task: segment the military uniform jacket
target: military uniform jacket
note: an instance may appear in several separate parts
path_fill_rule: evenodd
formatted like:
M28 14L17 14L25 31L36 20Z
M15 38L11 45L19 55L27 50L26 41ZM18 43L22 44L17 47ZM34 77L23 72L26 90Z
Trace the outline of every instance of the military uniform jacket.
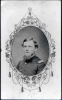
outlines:
M39 73L44 69L45 65L44 61L40 59L40 58L35 55L36 56L34 56L31 58L27 60L23 59L21 62L20 60L17 66L17 68L22 74L30 76L35 75Z

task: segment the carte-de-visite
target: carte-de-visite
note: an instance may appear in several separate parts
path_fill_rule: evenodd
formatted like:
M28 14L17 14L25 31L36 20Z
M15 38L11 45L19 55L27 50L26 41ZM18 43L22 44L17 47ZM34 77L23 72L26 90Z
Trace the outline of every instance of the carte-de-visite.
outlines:
M29 90L33 90L34 89L39 88L39 91L41 91L41 85L45 83L48 83L48 81L51 74L53 77L52 64L55 60L55 43L54 39L51 38L51 34L44 28L46 28L46 24L42 23L32 12L32 8L28 8L28 12L25 18L25 16L24 16L19 23L20 24L15 24L15 28L13 32L10 34L9 38L6 42L6 59L9 64L9 77L13 76L12 77L12 79L15 84L21 84L21 91L23 92L25 88ZM11 74L10 69L12 69L12 73ZM50 71L51 68L51 73Z

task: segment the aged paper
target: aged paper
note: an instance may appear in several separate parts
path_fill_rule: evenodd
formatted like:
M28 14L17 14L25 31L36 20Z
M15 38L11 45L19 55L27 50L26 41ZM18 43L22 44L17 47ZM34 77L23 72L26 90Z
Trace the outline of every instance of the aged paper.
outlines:
M2 48L1 56L1 99L60 99L61 97L61 23L60 25L61 21L61 2L59 1L55 1L49 0L51 1L1 1L1 50ZM19 23L20 21L24 16L27 12L29 7L31 7L33 12L36 16L41 22L46 24L46 28L49 33L50 33L52 38L54 39L55 43L56 50L54 51L56 52L55 61L52 65L53 77L50 76L50 79L48 83L47 84L43 84L41 87L41 92L39 92L39 89L34 90L30 91L29 91L25 89L23 93L21 91L21 86L19 84L17 85L13 83L12 77L10 78L8 77L9 69L9 63L7 63L5 55L6 50L5 49L6 44L5 44L8 39L10 34L11 34L12 31L14 31L14 25ZM11 68L10 70L12 71Z

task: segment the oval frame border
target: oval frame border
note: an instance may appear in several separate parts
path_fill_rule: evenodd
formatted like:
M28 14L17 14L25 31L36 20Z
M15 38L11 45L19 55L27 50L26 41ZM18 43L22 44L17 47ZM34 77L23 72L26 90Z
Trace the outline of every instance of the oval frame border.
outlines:
M19 23L14 25L15 29L14 30L10 35L8 40L6 42L6 46L5 44L6 49L5 56L6 56L6 60L9 64L9 77L11 77L10 68L12 69L12 77L14 83L16 84L20 84L22 87L21 91L23 91L23 88L27 87L26 88L26 89L31 90L38 88L39 88L39 92L41 89L40 87L44 82L46 80L46 78L48 82L49 78L47 79L47 76L49 75L50 76L49 72L50 74L50 69L52 69L52 63L56 62L55 61L55 53L56 55L55 48L55 43L54 39L51 38L51 34L46 30L46 24L42 23L34 14L33 15L32 8L28 8L28 14L23 17ZM11 53L11 43L13 43L14 38L19 31L25 27L29 27L27 26L33 26L38 28L43 32L47 39L49 44L49 58L45 68L44 67L43 71L36 75L30 76L28 76L24 75L17 70L15 66L13 66L13 63ZM53 77L53 73L51 70L51 74ZM14 81L15 79L16 81L15 83Z

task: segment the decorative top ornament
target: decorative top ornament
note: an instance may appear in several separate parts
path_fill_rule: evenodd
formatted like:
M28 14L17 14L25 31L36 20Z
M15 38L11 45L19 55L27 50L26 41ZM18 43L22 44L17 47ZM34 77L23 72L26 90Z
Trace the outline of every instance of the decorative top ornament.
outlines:
M30 8L29 6L28 11L30 11L31 13L32 9L31 6Z
M32 8L30 7L29 6L28 10L30 17L31 15Z

